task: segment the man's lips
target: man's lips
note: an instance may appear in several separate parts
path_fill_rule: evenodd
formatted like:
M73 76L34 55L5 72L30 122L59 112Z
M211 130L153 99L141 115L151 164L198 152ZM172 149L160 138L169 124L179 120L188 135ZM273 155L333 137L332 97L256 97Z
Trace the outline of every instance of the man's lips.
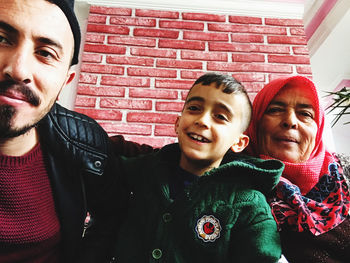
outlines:
M4 92L0 91L0 96L4 96L9 98L11 99L24 101L29 103L29 99L21 93L13 90L8 90Z
M188 133L188 136L192 139L196 141L204 143L207 143L212 142L210 140L201 135L200 135L193 133Z
M34 93L28 86L23 83L16 82L12 80L6 80L0 82L0 96L2 96L6 101L6 97L9 101L19 101L26 102L34 106L38 106L40 104L40 100L39 96Z

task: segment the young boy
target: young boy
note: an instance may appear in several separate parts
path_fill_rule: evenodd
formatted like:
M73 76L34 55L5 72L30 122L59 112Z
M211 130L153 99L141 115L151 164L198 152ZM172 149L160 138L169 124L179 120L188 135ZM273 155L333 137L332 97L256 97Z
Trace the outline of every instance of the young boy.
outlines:
M131 192L129 209L119 233L114 253L114 262L163 262L167 263L222 262L277 262L281 254L280 243L276 225L264 196L260 191L268 194L278 181L284 167L281 162L273 160L265 161L237 154L247 146L249 138L243 133L250 123L251 104L243 86L231 76L209 73L200 77L193 85L187 97L181 114L176 121L175 127L179 143L166 146L155 153L142 157L123 160L127 184Z

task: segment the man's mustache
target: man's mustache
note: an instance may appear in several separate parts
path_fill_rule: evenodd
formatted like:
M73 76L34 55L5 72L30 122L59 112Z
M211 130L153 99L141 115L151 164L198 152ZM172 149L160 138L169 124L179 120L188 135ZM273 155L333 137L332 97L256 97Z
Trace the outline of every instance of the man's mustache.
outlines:
M14 81L12 80L6 80L4 81L0 81L0 94L7 95L5 94L9 91L14 91L18 94L19 93L23 99L34 106L38 106L40 104L40 100L39 96L34 93L30 88L23 83Z

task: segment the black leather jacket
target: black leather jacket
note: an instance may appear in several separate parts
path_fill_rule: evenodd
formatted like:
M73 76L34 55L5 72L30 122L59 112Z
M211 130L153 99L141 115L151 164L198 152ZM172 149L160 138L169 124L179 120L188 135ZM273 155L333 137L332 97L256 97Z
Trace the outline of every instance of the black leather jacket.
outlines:
M123 190L118 174L118 159L113 157L114 152L107 134L94 120L84 115L66 109L56 103L51 110L38 125L39 135L47 166L48 175L51 181L55 204L61 227L61 234L62 254L61 262L101 262L109 256L109 249L106 245L113 243L115 231L126 207L120 207L128 202L113 202L117 200L123 200L128 196ZM91 225L82 238L85 231L84 222L88 210L91 215ZM113 147L118 149L118 144L116 140ZM121 138L120 142L122 145L126 142ZM116 203L121 204L118 208Z

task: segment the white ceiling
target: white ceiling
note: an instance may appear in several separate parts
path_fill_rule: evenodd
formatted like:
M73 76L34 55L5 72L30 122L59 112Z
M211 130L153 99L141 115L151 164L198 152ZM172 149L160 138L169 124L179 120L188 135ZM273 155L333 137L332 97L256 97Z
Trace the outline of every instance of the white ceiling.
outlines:
M221 14L227 14L227 13L240 15L259 16L269 17L292 18L303 18L304 6L308 7L310 2L313 2L317 0L189 0L129 0L78 0L75 2L86 2L90 4L111 6L130 7L143 8L159 10L173 10L197 12L203 12Z

